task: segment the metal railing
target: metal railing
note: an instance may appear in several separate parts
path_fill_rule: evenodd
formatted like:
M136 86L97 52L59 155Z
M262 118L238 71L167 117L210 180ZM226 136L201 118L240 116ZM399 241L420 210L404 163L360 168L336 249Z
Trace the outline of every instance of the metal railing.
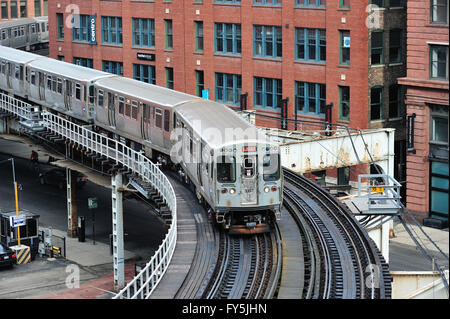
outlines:
M172 222L163 241L154 255L141 272L124 288L113 298L148 298L157 286L169 266L175 249L177 237L177 209L176 196L172 186L167 178L142 152L138 152L115 140L92 131L85 127L73 123L68 120L44 110L41 115L43 124L48 130L85 148L90 151L106 157L128 169L145 181L149 183L158 191L169 208L172 215ZM4 110L27 120L30 115L31 105L10 96L0 93L0 109Z
M392 207L380 207L380 204L388 201L393 204L396 208L401 209L400 192L401 184L388 174L360 174L358 177L358 197L363 197L367 198L367 203L369 211L375 211L392 210ZM362 183L363 178L367 178L367 184Z

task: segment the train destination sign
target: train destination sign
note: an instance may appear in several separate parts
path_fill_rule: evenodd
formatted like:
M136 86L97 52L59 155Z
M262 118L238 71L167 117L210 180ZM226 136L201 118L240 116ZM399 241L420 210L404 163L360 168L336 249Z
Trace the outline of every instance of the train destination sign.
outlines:
M155 54L148 53L144 53L138 52L137 55L137 59L141 60L154 61L155 61Z

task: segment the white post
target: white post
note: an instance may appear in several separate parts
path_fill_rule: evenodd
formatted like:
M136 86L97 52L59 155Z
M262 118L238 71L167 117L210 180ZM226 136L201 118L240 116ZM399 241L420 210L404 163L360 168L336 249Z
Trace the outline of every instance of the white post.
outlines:
M112 230L113 234L113 256L114 278L114 289L119 292L125 285L124 258L124 248L123 225L123 202L122 193L120 189L122 186L122 175L119 173L117 173L112 175L112 220L113 226Z

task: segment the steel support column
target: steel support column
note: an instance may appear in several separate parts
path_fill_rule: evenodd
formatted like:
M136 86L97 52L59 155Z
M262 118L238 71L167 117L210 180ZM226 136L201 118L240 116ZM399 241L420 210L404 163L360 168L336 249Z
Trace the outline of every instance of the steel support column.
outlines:
M66 168L66 177L67 199L67 220L68 224L67 232L68 236L73 238L77 236L77 215L76 192L76 179L72 175L72 171L70 168Z
M124 249L123 226L123 195L121 190L122 184L122 174L118 173L114 173L112 177L112 214L113 252L114 282L114 289L117 291L121 290L125 285L124 264Z

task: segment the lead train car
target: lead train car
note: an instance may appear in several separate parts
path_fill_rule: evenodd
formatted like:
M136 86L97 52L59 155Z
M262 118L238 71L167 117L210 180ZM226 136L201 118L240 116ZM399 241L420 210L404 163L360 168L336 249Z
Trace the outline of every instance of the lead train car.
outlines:
M164 154L180 165L186 175L195 186L198 199L207 203L216 221L232 232L241 233L269 231L269 223L280 211L282 200L282 179L279 150L276 144L270 143L265 135L258 135L258 129L243 119L233 111L222 104L165 88L91 69L7 48L0 50L0 66L3 62L9 76L0 75L0 89L29 99L43 106L67 115L90 123L131 140L145 151L146 155L155 159L157 154Z

